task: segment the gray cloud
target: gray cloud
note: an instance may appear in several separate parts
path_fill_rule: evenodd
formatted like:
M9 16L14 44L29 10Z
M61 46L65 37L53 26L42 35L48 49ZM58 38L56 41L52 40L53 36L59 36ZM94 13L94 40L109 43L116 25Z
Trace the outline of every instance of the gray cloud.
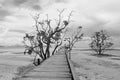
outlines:
M19 6L19 5L23 4L29 0L13 0L13 2L12 2L15 6Z
M37 5L33 5L32 8L35 10L41 10L43 8L41 6L36 4Z
M24 8L22 7L26 8L33 9L37 10L35 9L40 10L41 9L40 2L40 0L4 0L4 1L0 3L3 5L5 6L3 7L11 7L12 8L17 7L21 7Z
M120 31L119 27L114 27L116 28L113 27L105 29L108 31L110 35L116 38L120 37ZM119 24L119 26L120 26L120 25Z
M26 2L22 4L21 3L21 7L24 7L30 9L37 10L41 10L42 9L41 5L40 1L41 2L40 0L26 0Z
M0 8L0 20L4 20L5 17L12 14L11 13L11 12L6 9Z
M99 31L105 29L105 26L110 22L106 21L105 21L96 17L97 16L92 16L92 15L88 17L86 15L87 20L90 20L90 23L87 23L83 25L83 28L87 36L89 36L93 34L94 32Z
M120 30L119 26L120 26L119 22L120 18L120 5L119 7L120 0L86 0L3 0L1 1L0 2L0 20L5 20L3 19L7 16L10 16L5 19L9 19L9 17L11 22L13 18L13 25L14 27L15 25L15 30L8 30L12 33L13 31L13 34L18 33L25 33L25 28L26 30L29 29L23 26L26 26L26 23L29 23L30 27L31 25L31 21L28 20L28 22L27 21L28 18L24 12L24 9L27 13L27 10L31 12L35 10L39 11L41 10L50 12L49 10L53 9L54 7L59 9L60 8L65 8L71 9L75 10L74 9L79 12L78 15L74 15L76 16L75 19L77 21L74 25L79 25L79 24L83 26L83 30L81 31L84 31L86 36L90 36L95 32L100 30L103 29L107 30L109 34L117 39L117 37L120 37ZM17 13L18 8L22 8L23 10L22 14L18 11ZM19 30L21 26L24 27L24 30ZM16 25L20 25L18 26L16 28ZM75 26L73 26L74 29ZM120 38L119 41L120 43ZM14 13L15 11L15 15ZM54 16L53 14L52 16ZM18 23L17 21L18 19ZM23 23L22 21L23 19Z
M0 1L0 21L4 21L6 16L14 16L14 9L17 8L26 8L32 10L41 10L42 8L39 3L41 1L37 0L2 0L4 1Z
M5 6L19 6L23 4L34 0L2 0L4 1L0 3L3 4Z
M42 10L43 7L47 6L48 7L53 4L56 3L66 3L69 1L67 0L47 0L46 2L43 0L4 0L0 2L3 7L13 8L17 7L21 8L20 7L24 8L22 7L34 10ZM45 5L46 6L43 5L44 3Z

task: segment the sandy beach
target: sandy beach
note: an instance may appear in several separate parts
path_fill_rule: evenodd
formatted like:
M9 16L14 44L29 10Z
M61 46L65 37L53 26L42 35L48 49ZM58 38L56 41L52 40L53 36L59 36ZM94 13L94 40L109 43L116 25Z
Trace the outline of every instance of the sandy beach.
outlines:
M92 51L80 51L80 49L73 49L72 54L72 60L75 67L76 72L80 79L81 80L119 80L120 76L119 77L120 73L120 50L116 51L116 50L106 52L107 55L103 56L98 56ZM21 53L21 50L14 49L10 51L1 51L0 56L0 80L15 80L17 76L18 77L22 75L24 75L24 72L22 71L28 71L32 69L33 69L33 65L31 65L33 57L29 55L24 55L22 51Z
M29 66L27 65L31 64L32 56L26 55L25 55L21 52L19 52L23 50L20 50L20 51L16 49L16 51L14 48L13 50L9 51L11 50L7 51L4 51L4 50L0 52L0 80L11 80L17 76L19 74L20 74L21 69L23 71L22 69L25 69L25 66Z
M109 51L104 54L110 54L106 56L100 56L92 55L95 53L91 51L83 51L77 50L73 50L72 53L72 59L77 73L80 79L81 80L119 80L120 78L120 54L119 55L120 51Z
M3 48L1 49L0 47L0 80L17 80L15 79L23 75L30 70L31 70L35 67L32 63L33 57L33 55L27 55L29 54L24 55L23 51L24 53L24 48L19 48L15 47L17 48L13 48L9 47L11 48Z

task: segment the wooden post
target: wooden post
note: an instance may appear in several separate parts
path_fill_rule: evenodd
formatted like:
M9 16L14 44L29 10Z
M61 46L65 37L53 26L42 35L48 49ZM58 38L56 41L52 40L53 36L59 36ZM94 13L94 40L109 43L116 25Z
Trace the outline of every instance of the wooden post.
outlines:
M40 59L38 57L37 62L39 66L40 64Z
M71 59L71 51L69 51L69 59Z

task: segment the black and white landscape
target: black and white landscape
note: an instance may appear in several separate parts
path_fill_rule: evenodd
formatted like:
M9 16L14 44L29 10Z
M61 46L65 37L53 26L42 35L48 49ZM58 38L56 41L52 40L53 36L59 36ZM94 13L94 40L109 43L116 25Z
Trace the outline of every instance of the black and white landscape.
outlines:
M71 59L75 69L76 73L80 80L119 80L120 76L120 20L120 0L0 0L0 80L18 80L14 79L19 76L24 75L24 71L29 71L39 65L39 63L36 64L36 60L39 56L41 62L45 60L56 53L58 53L60 49L64 47L71 55L69 55L70 59Z

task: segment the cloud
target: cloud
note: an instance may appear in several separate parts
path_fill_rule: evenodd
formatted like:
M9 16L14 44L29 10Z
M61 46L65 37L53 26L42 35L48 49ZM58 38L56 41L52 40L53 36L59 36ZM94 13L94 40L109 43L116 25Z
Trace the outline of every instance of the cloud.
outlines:
M28 1L29 0L2 0L1 3L2 5L7 6L19 6L24 3Z
M44 14L48 14L47 13L53 18L57 15L57 9L61 9L66 8L65 15L66 15L71 11L69 10L74 10L74 12L71 19L75 21L76 22L72 22L71 25L73 28L79 26L83 26L83 31L85 34L85 36L90 36L95 32L100 30L103 29L107 30L110 35L117 38L118 37L120 37L120 28L119 30L120 22L119 24L120 16L120 4L119 6L120 0L0 0L0 24L4 24L6 28L9 28L10 34L13 35L12 37L22 34L27 31L32 31L34 22L31 17L30 14L34 15L34 14L39 12ZM120 40L117 39L116 41L120 41ZM17 38L19 38L18 36ZM17 35L14 35L15 34Z
M9 29L5 27L2 25L0 25L0 37L5 36Z
M31 7L35 10L41 10L43 8L39 5L36 4Z
M5 17L12 14L11 13L9 10L8 10L1 8L0 9L0 20L4 20Z
M23 4L20 6L23 7L33 10L42 10L42 7L40 2L42 1L39 0L28 0Z
M2 2L1 0L1 5L7 8L23 8L24 7L25 8L38 10L42 9L40 5L40 0L3 0Z
M14 1L10 2L16 6L21 6L19 5L23 4L29 0L12 0Z

